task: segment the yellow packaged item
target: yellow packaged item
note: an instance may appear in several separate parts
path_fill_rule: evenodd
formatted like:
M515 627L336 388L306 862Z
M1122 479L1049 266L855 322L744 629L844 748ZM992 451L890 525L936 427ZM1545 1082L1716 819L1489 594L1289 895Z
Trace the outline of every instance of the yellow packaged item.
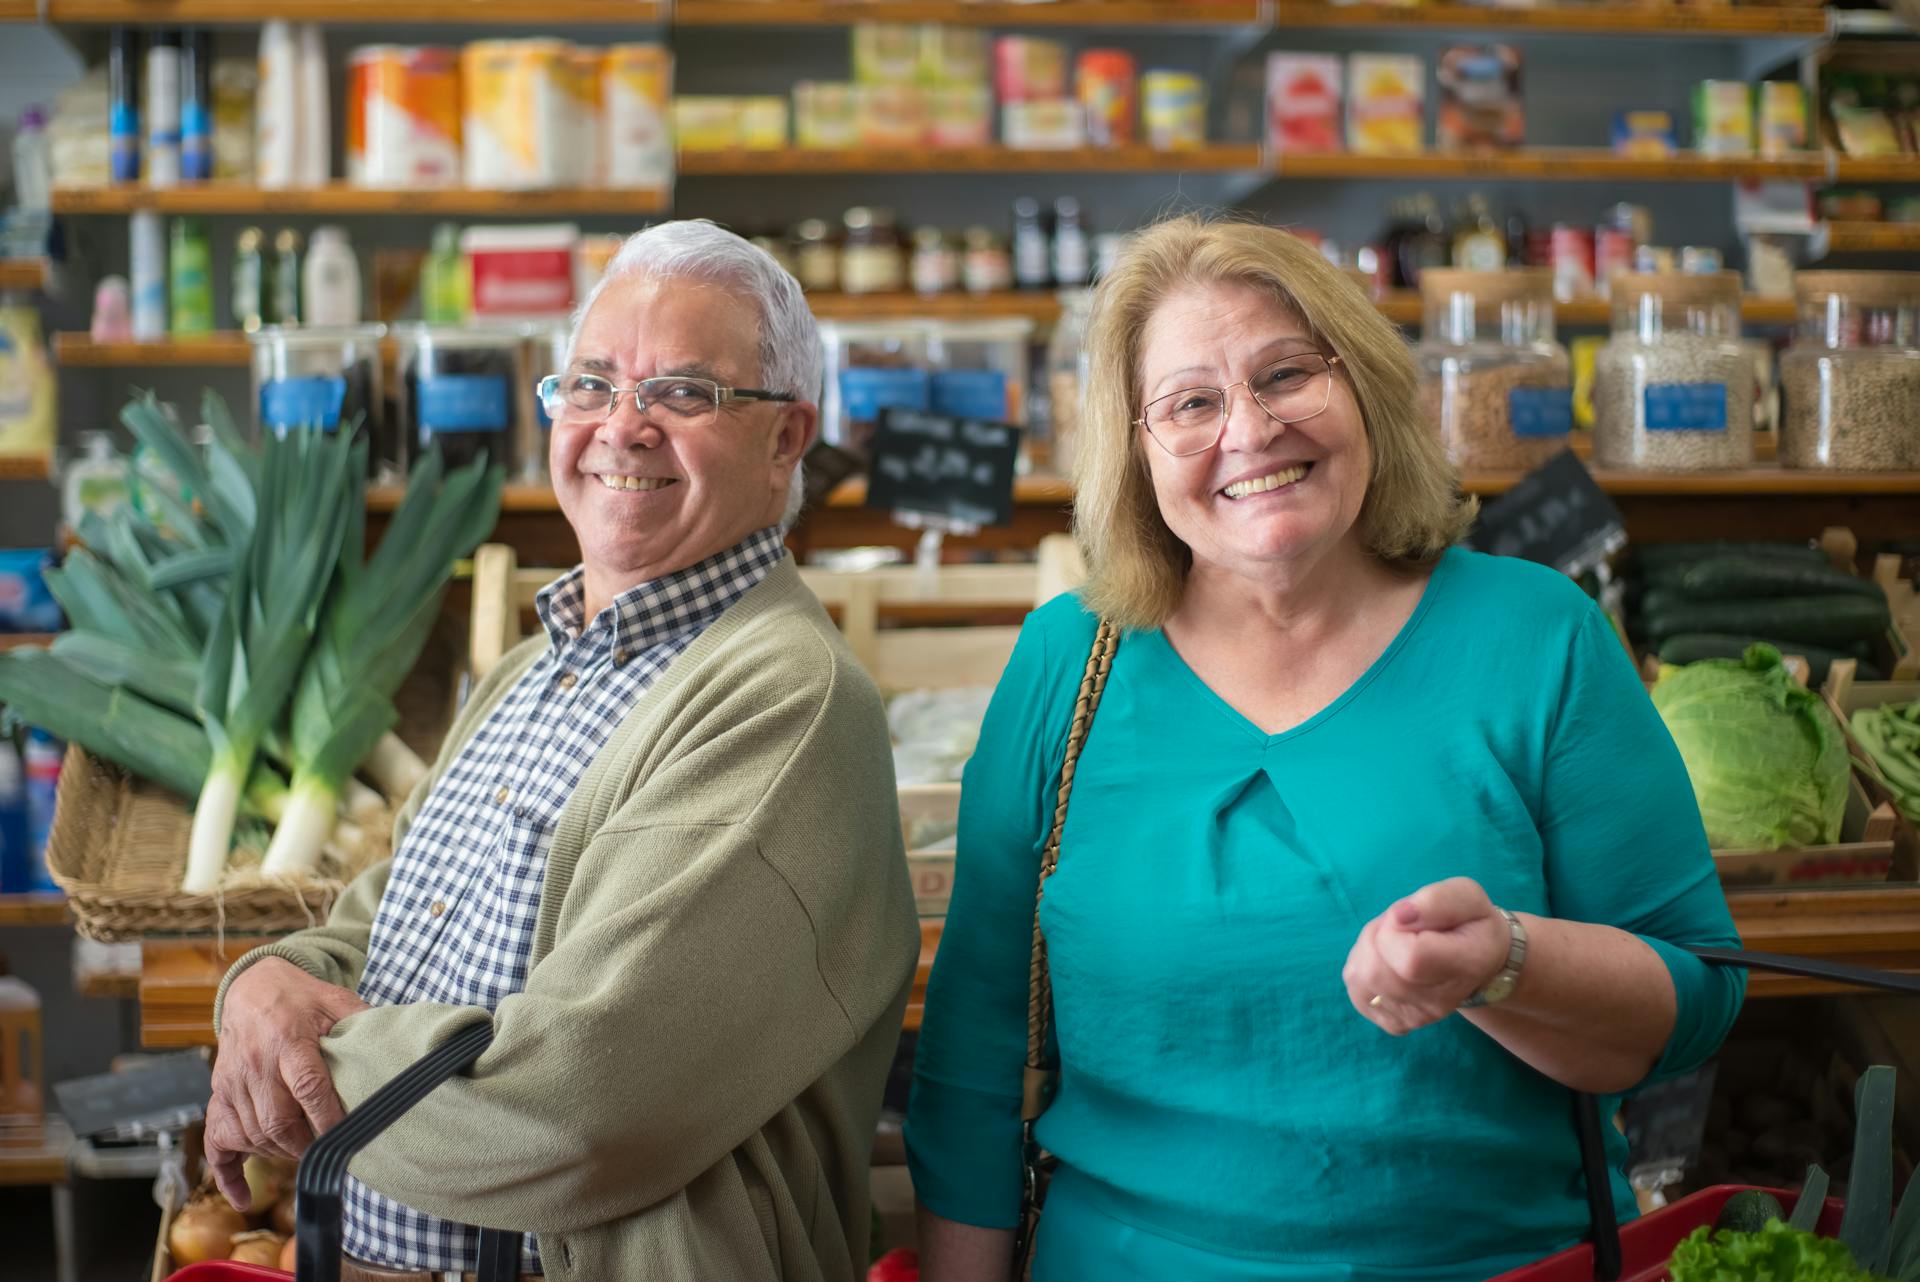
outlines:
M674 99L673 114L675 136L682 151L718 151L740 146L741 130L740 99L732 96L682 95Z
M1416 152L1422 149L1424 129L1424 62L1417 56L1370 54L1352 54L1349 60L1348 147L1357 154L1386 154Z
M43 341L38 313L32 306L0 302L0 456L47 456L53 449L56 427L56 382Z
M789 145L789 110L787 100L776 96L756 96L738 99L738 146L756 150L777 150Z
M984 29L925 23L920 29L918 80L924 85L932 87L969 87L987 84L990 80L991 64L990 38Z
M1776 158L1806 149L1808 132L1805 94L1801 84L1788 81L1765 81L1756 87L1759 153L1764 157Z
M795 83L793 91L793 122L796 145L805 148L828 149L855 147L859 141L857 99L857 86L841 82L803 82Z
M1608 340L1599 336L1587 336L1574 339L1570 346L1572 385L1573 416L1576 427L1582 430L1591 430L1595 420L1593 392L1596 355Z
M862 85L911 84L916 80L920 65L921 35L919 29L910 24L861 23L854 26L852 34L852 61L855 82Z
M879 148L916 148L923 144L926 135L925 94L920 86L909 84L856 85L856 128L860 146Z

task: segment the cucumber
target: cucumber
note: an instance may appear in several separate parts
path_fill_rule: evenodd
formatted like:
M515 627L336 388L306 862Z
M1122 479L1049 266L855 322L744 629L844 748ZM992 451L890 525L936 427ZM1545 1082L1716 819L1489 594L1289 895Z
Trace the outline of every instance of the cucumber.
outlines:
M1655 643L1681 633L1711 633L1783 638L1790 642L1840 649L1856 641L1875 641L1885 634L1891 620L1886 601L1848 593L1811 596L1792 596L1753 600L1661 602L1663 609L1646 609L1644 623L1647 634Z
M1797 559L1734 555L1707 559L1687 566L1673 581L1673 590L1691 600L1718 600L1817 595L1829 593L1858 595L1878 599L1884 597L1881 587L1871 580L1852 575L1826 564L1812 564Z
M1817 685L1824 681L1831 663L1837 659L1854 657L1846 652L1781 639L1716 633L1682 633L1667 637L1653 648L1661 662L1677 666L1708 659L1741 659L1749 645L1760 642L1773 646L1784 655L1796 654L1806 659L1810 670L1810 683ZM1882 679L1879 671L1870 664L1859 663L1856 673L1857 679L1875 681Z
M1643 571L1732 555L1754 556L1824 565L1830 564L1822 550L1805 543L1741 541L1728 540L1640 544L1635 547L1635 558Z

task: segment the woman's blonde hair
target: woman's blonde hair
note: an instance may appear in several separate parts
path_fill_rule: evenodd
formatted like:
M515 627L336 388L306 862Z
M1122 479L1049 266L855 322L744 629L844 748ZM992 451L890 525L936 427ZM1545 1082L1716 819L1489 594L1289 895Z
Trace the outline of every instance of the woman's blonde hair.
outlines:
M1188 286L1235 282L1267 290L1296 316L1322 348L1343 358L1372 450L1371 476L1356 523L1364 548L1384 562L1414 565L1434 562L1471 524L1477 504L1458 495L1455 473L1419 406L1414 360L1396 328L1383 318L1354 282L1301 239L1285 231L1244 222L1187 215L1161 222L1135 234L1095 293L1087 340L1089 364L1076 451L1074 529L1090 570L1083 594L1089 608L1130 629L1160 627L1179 604L1192 555L1160 515L1136 421L1141 411L1140 347L1146 323L1169 295Z

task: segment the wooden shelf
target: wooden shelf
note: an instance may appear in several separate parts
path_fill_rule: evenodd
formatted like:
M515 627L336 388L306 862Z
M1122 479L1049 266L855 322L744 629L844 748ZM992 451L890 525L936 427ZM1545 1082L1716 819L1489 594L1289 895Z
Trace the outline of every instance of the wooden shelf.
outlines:
M1920 253L1920 223L1837 221L1827 223L1829 254L1852 253Z
M96 342L86 333L62 332L56 334L54 347L56 363L66 367L245 367L249 362L249 344L244 334L236 332L221 332L202 336L164 339L147 342Z
M1341 5L1281 2L1275 7L1274 26L1281 28L1389 28L1398 33L1414 30L1445 30L1716 37L1741 36L1764 37L1821 36L1827 32L1826 10L1694 5L1547 5L1531 8L1500 8L1469 5Z
M64 896L57 893L43 894L16 894L0 895L0 926L60 925L68 920L67 904Z
M823 3L806 0L683 0L674 7L673 24L680 27L849 25L862 22L901 23L935 22L955 26L1052 27L1111 26L1193 27L1204 26L1253 26L1262 24L1259 4L1246 0L1062 0L1052 3L956 3L951 0L845 0Z
M1913 495L1920 501L1920 472L1863 473L1779 468L1774 466L1758 466L1743 470L1719 472L1633 472L1594 468L1591 474L1604 491L1612 495L1706 496ZM1462 489L1479 496L1503 494L1521 479L1521 473L1468 472L1461 476Z
M1037 290L1021 292L1013 291L984 294L952 293L930 296L911 294L852 295L846 294L809 294L809 305L816 318L840 320L871 320L913 317L972 319L987 317L1022 317L1044 324L1058 319L1061 308L1055 292Z
M660 25L664 20L664 5L653 0L48 0L51 22L133 24L162 23L254 23L273 18L319 23L380 25L402 23L477 25L494 24L569 24Z
M39 21L38 4L33 0L0 0L0 23L30 23Z
M50 645L54 638L54 634L46 633L21 633L17 634L0 634L0 653L18 649L44 648Z
M279 190L228 184L202 184L163 189L122 186L56 189L51 204L56 215L121 215L143 210L174 214L232 215L386 215L401 214L505 217L600 214L630 215L663 213L671 203L668 192L637 189L560 189L528 191L449 189L399 191L357 188L336 184L321 188Z
M0 290L24 290L37 292L44 289L47 281L48 267L46 260L38 258L0 259Z
M222 941L205 938L148 938L141 943L141 969L138 986L141 1046L148 1048L211 1046L215 1041L212 1019L213 1001L226 970L246 952L272 941L270 936L229 936Z
M1920 887L1906 883L1843 889L1786 892L1738 891L1726 896L1744 948L1908 972L1920 971ZM1862 991L1813 980L1755 973L1749 978L1749 997L1785 996Z
M1833 158L1833 178L1840 182L1920 182L1920 156L1911 155L1877 158L1859 158L1837 155Z
M680 175L764 177L772 175L860 174L999 173L1005 172L1112 173L1256 172L1261 168L1260 148L1254 144L1211 144L1198 149L1167 151L1136 147L1024 150L994 146L965 148L877 149L872 148L747 150L680 153Z
M1557 301L1555 306L1556 321L1562 326L1605 327L1611 322L1611 304L1606 298L1594 296ZM1788 324L1798 318L1794 299L1747 295L1742 302L1742 317L1752 324ZM1377 307L1386 318L1397 324L1418 325L1423 320L1421 299L1417 291L1392 291L1375 300Z
M45 456L0 456L0 480L47 480L51 474L51 459Z
M1685 152L1669 158L1643 158L1617 155L1603 148L1529 148L1511 151L1459 153L1428 151L1398 155L1316 154L1281 154L1272 158L1277 178L1354 179L1454 179L1483 181L1501 179L1577 181L1682 181L1719 182L1758 179L1821 181L1827 176L1827 158L1816 152L1779 159L1707 157Z

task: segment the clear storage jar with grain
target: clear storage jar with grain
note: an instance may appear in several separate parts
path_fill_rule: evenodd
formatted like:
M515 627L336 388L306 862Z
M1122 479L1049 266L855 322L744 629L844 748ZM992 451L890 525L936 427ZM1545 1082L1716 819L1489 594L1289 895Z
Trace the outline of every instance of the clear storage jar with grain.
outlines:
M1422 339L1416 350L1424 410L1457 467L1479 469L1532 470L1566 447L1572 424L1570 358L1556 340L1552 272L1545 270L1482 272L1429 268L1421 278L1424 317Z
M1785 405L1779 435L1779 461L1786 467L1869 471L1920 470L1920 272L1821 272L1802 272L1796 279L1799 319L1794 342L1780 360Z
M1752 461L1755 378L1753 359L1740 342L1740 276L1722 272L1695 276L1628 273L1613 278L1611 335L1596 357L1594 376L1594 460L1601 467L1656 470L1717 470L1747 467Z

